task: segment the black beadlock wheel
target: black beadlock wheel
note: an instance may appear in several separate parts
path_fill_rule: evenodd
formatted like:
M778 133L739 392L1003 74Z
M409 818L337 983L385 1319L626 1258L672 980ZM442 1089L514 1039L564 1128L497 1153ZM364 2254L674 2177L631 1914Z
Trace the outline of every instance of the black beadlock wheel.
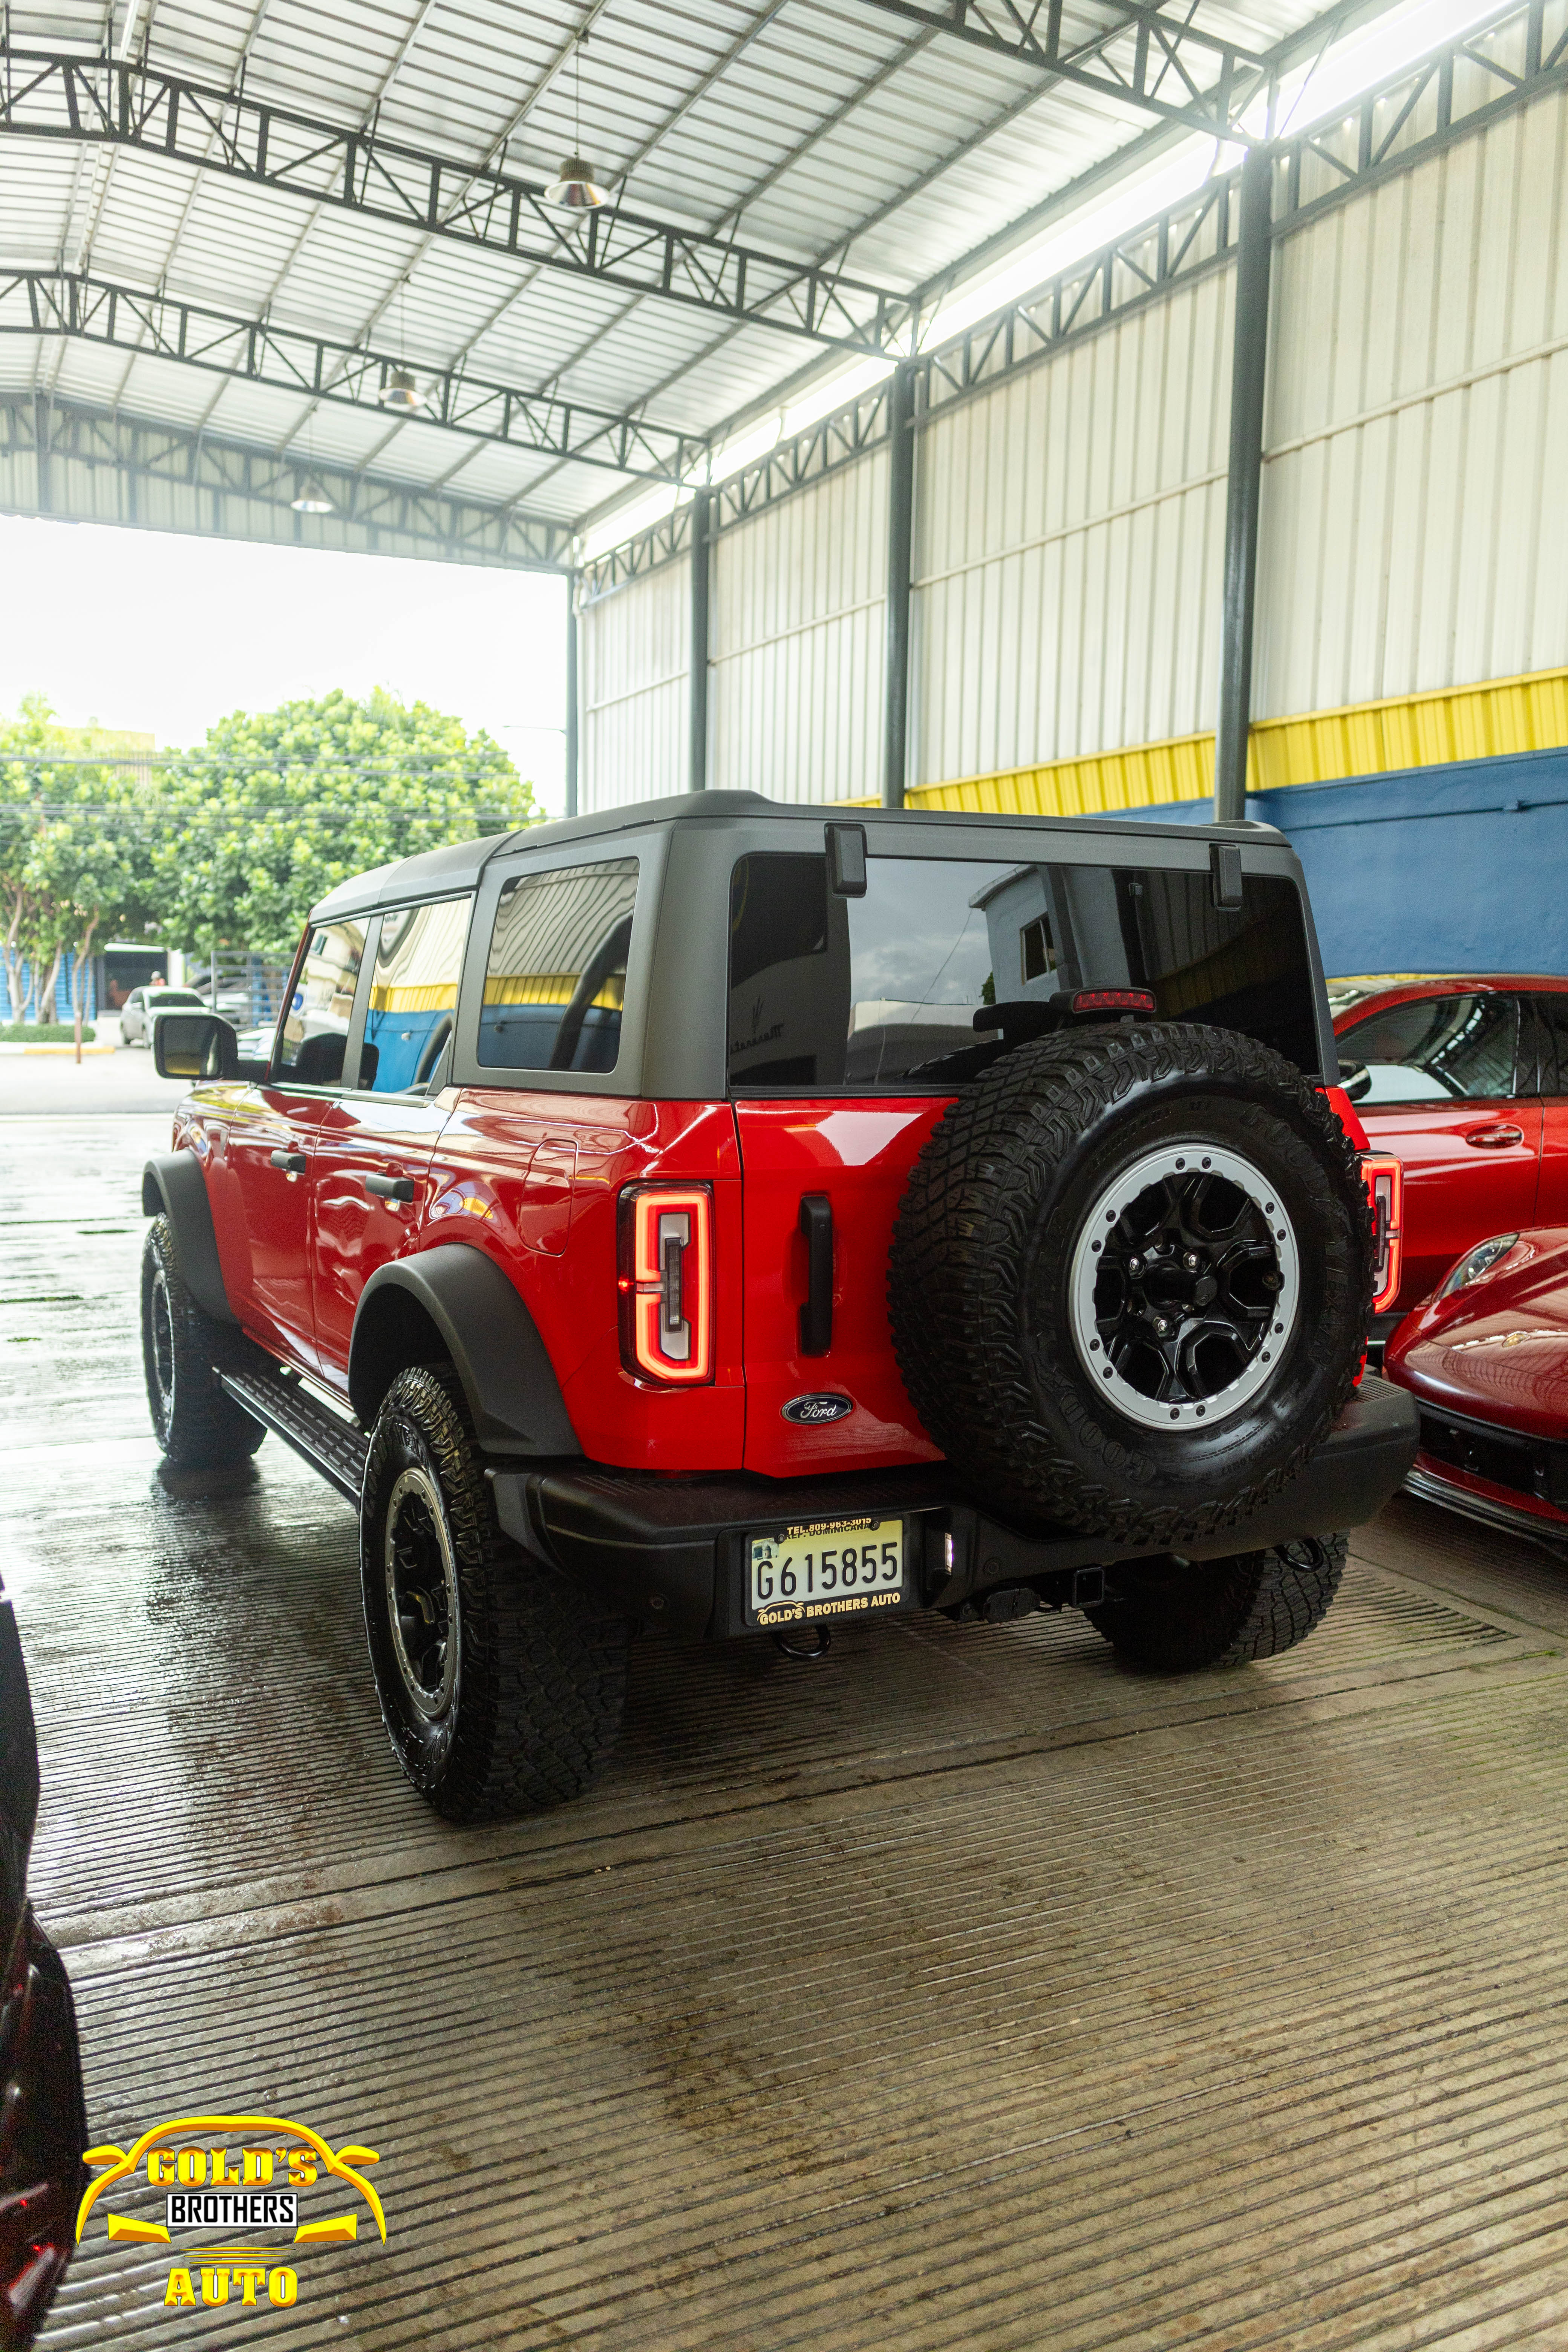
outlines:
M602 1611L500 1532L457 1375L446 1365L407 1369L391 1384L378 1413L368 1454L361 1502L361 1567L367 1637L382 1712L396 1758L415 1787L447 1819L468 1821L545 1808L581 1794L615 1742L623 1707L629 1628L624 1619Z
M1124 1563L1113 1572L1115 1595L1086 1612L1099 1633L1131 1664L1155 1672L1183 1672L1255 1662L1281 1654L1305 1639L1321 1621L1341 1585L1347 1554L1347 1538L1338 1534L1198 1563L1173 1556L1151 1561Z
M144 1375L154 1434L164 1455L173 1467L215 1469L242 1465L253 1455L266 1436L265 1428L218 1389L215 1370L234 1341L233 1330L215 1321L197 1306L184 1284L170 1220L161 1214L149 1223L142 1263L141 1317Z
M970 1486L1018 1518L1069 1523L1121 1542L1172 1544L1220 1532L1260 1507L1299 1471L1344 1406L1361 1364L1372 1300L1373 1231L1356 1153L1323 1096L1281 1056L1241 1035L1194 1024L1094 1027L1019 1046L967 1087L937 1124L913 1169L894 1232L888 1286L893 1341L907 1389L924 1426Z

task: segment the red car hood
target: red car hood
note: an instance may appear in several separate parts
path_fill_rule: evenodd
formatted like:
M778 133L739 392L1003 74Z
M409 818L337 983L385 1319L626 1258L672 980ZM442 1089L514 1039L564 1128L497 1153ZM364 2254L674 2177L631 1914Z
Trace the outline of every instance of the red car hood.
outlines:
M1386 1349L1385 1376L1438 1407L1535 1436L1560 1438L1568 1433L1568 1227L1526 1231L1489 1274L1446 1299L1428 1301L1406 1316Z

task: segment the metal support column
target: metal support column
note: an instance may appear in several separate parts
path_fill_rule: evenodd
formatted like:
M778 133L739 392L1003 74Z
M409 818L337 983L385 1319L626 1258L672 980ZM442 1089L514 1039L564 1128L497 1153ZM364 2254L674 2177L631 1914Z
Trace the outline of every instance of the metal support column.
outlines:
M884 761L881 798L884 807L900 808L904 805L908 749L910 621L915 446L914 419L915 369L906 362L896 369L889 387L889 523L886 611Z
M710 492L700 488L693 495L690 534L690 692L689 756L689 788L693 791L705 790L708 781L708 750L710 551Z
M1215 821L1232 822L1244 818L1249 722L1268 341L1270 257L1271 151L1261 143L1248 148L1240 172L1219 707L1216 738Z
M575 817L579 812L578 616L576 607L577 574L573 571L566 577L566 624L564 757L565 817Z
M35 392L34 405L36 504L39 515L47 515L53 511L51 468L52 418L48 395Z

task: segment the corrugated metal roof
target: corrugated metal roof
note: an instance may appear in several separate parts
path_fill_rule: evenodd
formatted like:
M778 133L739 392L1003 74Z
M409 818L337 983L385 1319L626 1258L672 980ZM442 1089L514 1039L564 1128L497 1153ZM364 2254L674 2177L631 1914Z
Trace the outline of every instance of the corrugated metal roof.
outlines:
M1138 138L1141 119L1109 99L1060 83L854 0L709 0L700 14L669 0L578 0L569 10L528 0L139 0L131 52L152 67L440 154L461 166L499 166L538 178L579 147L635 211L805 262L838 261L851 275L894 290L916 289ZM67 268L349 342L363 340L417 368L468 367L481 378L705 432L773 394L824 352L810 340L350 213L303 193L207 172L173 156L9 137L0 146L0 267ZM0 386L41 391L340 462L571 520L592 514L632 478L479 441L423 419L345 412L297 393L185 370L174 362L42 337L0 337ZM39 6L12 4L7 17L12 47L121 53L128 0ZM1201 0L1205 26L1260 49L1308 20L1311 0ZM1067 18L1086 34L1109 21L1104 0L1067 0Z

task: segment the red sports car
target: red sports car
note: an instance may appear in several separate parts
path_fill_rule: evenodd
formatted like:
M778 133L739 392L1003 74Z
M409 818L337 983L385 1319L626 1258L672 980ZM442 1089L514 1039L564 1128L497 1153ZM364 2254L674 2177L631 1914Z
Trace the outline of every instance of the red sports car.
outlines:
M1403 1276L1394 1308L1377 1319L1373 1338L1388 1338L1405 1312L1433 1291L1465 1251L1499 1231L1568 1223L1568 976L1402 974L1330 981L1329 991L1345 1091L1362 1118L1373 1151L1395 1155L1404 1168Z
M1462 1255L1429 1301L1404 1320L1385 1351L1384 1374L1415 1394L1421 1414L1421 1447L1408 1489L1488 1522L1568 1546L1568 1225L1491 1235Z

